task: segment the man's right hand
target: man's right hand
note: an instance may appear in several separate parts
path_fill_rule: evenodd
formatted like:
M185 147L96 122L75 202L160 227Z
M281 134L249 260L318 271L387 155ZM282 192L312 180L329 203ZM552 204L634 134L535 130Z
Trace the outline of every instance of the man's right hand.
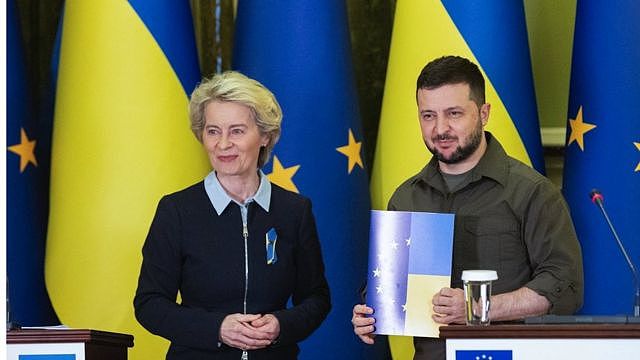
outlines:
M369 307L364 304L359 304L354 306L353 310L352 323L354 328L354 332L364 343L369 344L373 344L374 340L375 334L373 334L374 329L375 318L366 316L374 313L373 309Z

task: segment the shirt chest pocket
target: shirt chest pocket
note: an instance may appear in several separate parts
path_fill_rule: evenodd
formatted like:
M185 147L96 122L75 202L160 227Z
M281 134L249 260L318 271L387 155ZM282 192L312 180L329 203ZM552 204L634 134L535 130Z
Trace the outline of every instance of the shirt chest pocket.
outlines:
M463 221L462 232L456 239L456 250L458 263L463 265L463 269L486 269L495 270L501 273L511 258L517 257L522 258L524 251L520 237L520 225L513 217L501 215L487 215L479 217L465 217Z
M476 237L490 236L494 236L502 234L513 234L517 235L519 232L519 225L513 217L501 215L487 215L489 216L477 217L467 217L465 223L465 229Z

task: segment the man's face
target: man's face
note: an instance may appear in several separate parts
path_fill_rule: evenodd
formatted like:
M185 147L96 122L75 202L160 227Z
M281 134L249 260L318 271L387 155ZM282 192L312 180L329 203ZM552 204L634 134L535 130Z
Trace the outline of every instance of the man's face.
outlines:
M476 153L483 139L483 128L487 122L489 111L489 104L483 104L479 109L475 102L469 98L470 89L468 84L463 83L457 84L448 84L432 89L420 89L417 93L418 110L423 140L431 153L441 162L447 164L455 164L462 163Z

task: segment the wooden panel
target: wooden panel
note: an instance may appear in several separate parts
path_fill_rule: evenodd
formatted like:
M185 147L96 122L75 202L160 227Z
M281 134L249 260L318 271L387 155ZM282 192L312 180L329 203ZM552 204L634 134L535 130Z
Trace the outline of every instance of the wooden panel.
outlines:
M7 333L7 344L42 343L78 342L126 347L133 347L133 337L132 335L93 330L83 329L55 330L33 329L24 329L22 330L12 330Z
M119 346L87 343L85 346L85 359L90 360L114 360L119 359L123 360L127 359L128 354L127 351L127 347L123 346Z

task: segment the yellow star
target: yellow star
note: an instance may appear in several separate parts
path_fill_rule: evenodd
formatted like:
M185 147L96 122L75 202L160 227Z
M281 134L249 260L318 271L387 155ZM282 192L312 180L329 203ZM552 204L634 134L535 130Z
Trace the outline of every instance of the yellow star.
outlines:
M363 169L363 164L360 156L361 142L356 142L351 129L349 129L349 140L348 145L336 148L337 151L347 156L348 158L348 172L349 174L357 163Z
M34 151L36 144L36 140L29 140L26 133L22 127L21 130L21 140L20 144L9 146L8 150L17 154L20 156L20 172L22 173L28 164L31 163L35 166L37 166L37 161L35 156Z
M639 151L640 151L640 143L636 142L634 142L634 144ZM640 161L635 169L635 173L636 172L640 171Z
M300 167L300 165L296 165L288 168L284 168L276 156L274 154L273 163L273 168L271 173L267 175L268 179L273 183L283 188L294 192L299 193L299 192L292 180L292 178Z
M567 146L568 146L574 141L576 141L581 150L584 151L584 142L583 137L585 133L591 130L597 126L595 125L583 122L582 110L582 106L578 109L578 113L575 120L573 119L569 119L571 130L570 137Z

